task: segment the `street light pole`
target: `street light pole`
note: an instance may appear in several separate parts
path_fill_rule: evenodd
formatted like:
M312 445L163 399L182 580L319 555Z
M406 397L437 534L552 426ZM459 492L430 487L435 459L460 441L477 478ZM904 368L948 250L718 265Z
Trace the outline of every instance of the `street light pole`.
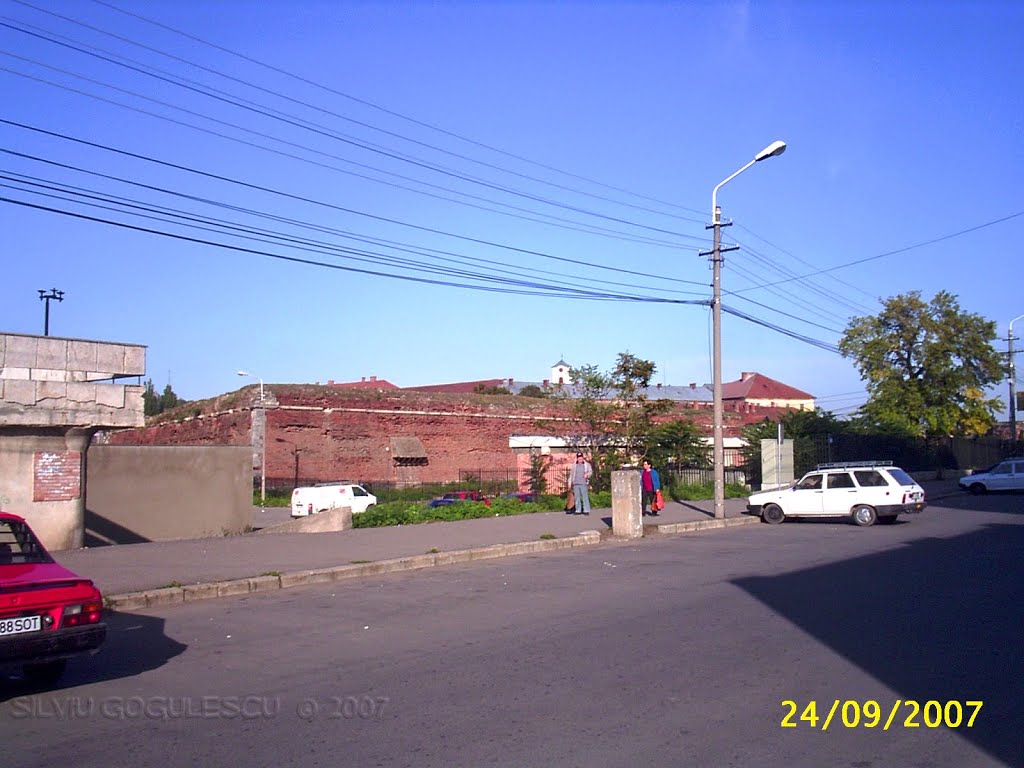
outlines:
M712 309L713 331L713 457L714 479L714 518L725 518L724 500L725 475L724 470L724 450L721 357L721 274L722 254L737 247L721 248L721 211L717 203L718 190L728 182L756 163L782 154L786 148L785 142L775 141L756 155L752 160L714 187L712 195L712 223L709 228L713 228L713 249L711 253L713 270L713 290ZM705 252L700 255L710 255Z
M44 336L49 336L49 308L51 299L59 302L63 301L64 292L53 288L48 293L40 288L38 291L40 300L45 301L44 320Z
M267 446L267 414L264 393L264 385L262 377L255 377L259 379L260 393L260 406L262 414L261 478L261 504L265 505L266 495L266 468ZM238 370L237 375L244 377L253 377L248 371Z
M1015 375L1013 323L1023 318L1024 315L1020 315L1009 322L1008 341L1008 363L1009 397L1010 436L1012 441L1017 439L1016 416L1016 398Z

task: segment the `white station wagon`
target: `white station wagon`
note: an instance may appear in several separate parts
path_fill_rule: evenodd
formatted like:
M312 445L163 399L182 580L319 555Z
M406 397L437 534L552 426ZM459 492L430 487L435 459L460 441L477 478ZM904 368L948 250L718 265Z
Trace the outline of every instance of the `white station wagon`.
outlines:
M764 522L777 524L789 517L843 517L852 519L858 526L869 526L875 523L892 524L900 514L921 512L926 507L925 492L910 475L890 462L848 462L821 464L792 486L752 494L748 500L748 512L761 516Z
M291 517L296 518L318 513L339 507L350 507L353 515L362 513L377 503L377 498L360 485L352 483L338 482L294 488L291 499Z

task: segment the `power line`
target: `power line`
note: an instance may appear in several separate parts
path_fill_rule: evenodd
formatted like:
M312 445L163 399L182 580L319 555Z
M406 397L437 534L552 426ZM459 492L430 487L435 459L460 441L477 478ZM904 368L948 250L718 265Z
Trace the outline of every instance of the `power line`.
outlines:
M374 219L415 229L510 251L617 273L634 275L677 283L704 286L704 283L676 278L667 278L649 273L607 266L600 264L530 250L442 231L346 208L330 203L300 196L191 168L72 137L26 126L0 118L0 123L8 123L79 143L181 170L201 176L208 177L264 192ZM181 195L174 191L106 174L0 147L0 152L7 154L128 184L168 194ZM203 198L189 195L182 195L200 201L216 204Z
M738 293L781 284L839 270L921 248L958 237L1020 217L1024 215L1024 210L952 233L880 254L856 260L803 275L736 291L733 293Z
M696 251L696 247L627 233L593 224L588 224L494 200L400 174L319 150L225 121L74 73L0 50L5 55L19 59L146 100L251 134L356 166L432 188L547 218L553 221L548 221L472 203L391 182L266 146L124 103L76 88L5 67L0 67L2 71L125 109L260 150L329 170L448 202L518 219L574 231L653 246ZM679 237L700 241L699 237L678 233Z
M448 170L429 162L370 145L360 140L345 137L332 131L319 128L311 124L287 117L261 106L254 106L209 91L202 87L195 86L118 61L108 57L5 22L0 22L1 26L59 45L176 86L241 109L257 114L318 135L340 141L354 147L467 182L556 207L614 222L673 236L686 236L675 231L636 222L564 203Z
M673 208L701 214L700 210L689 208L590 179L584 176L562 170L492 146L414 118L376 104L250 57L246 55L141 15L123 9L103 0L93 0L93 2L158 27L258 66L296 80L324 91L419 126L498 154L601 187ZM44 10L22 0L14 1L42 11ZM384 130L373 126L368 126L375 130Z
M228 244L150 228L32 203L7 197L0 197L0 201L29 208L134 231L157 235L173 239L295 263L419 283L498 293L503 293L573 299L624 301L643 303L686 304L705 305L705 301L642 297L625 294L602 293L555 286L536 286L534 290L504 288L430 279L353 267Z

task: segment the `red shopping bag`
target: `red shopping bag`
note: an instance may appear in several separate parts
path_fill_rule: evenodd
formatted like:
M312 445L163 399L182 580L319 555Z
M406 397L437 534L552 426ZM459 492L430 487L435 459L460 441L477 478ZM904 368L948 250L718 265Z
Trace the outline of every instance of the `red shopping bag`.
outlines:
M661 490L656 490L653 505L655 511L660 511L664 508L665 504Z

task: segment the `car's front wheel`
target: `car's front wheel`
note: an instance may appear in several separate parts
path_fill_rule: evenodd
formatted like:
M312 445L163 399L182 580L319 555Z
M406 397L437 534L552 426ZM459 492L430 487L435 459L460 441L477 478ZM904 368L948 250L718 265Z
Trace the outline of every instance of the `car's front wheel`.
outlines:
M986 493L987 489L982 483L972 483L969 487L970 492L975 495L980 495Z
M873 525L877 519L877 514L874 508L868 505L857 505L852 512L852 516L855 523L859 526L865 527Z
M762 512L762 518L764 522L771 524L779 524L783 522L785 518L785 515L781 507L775 504L768 504L763 507Z

